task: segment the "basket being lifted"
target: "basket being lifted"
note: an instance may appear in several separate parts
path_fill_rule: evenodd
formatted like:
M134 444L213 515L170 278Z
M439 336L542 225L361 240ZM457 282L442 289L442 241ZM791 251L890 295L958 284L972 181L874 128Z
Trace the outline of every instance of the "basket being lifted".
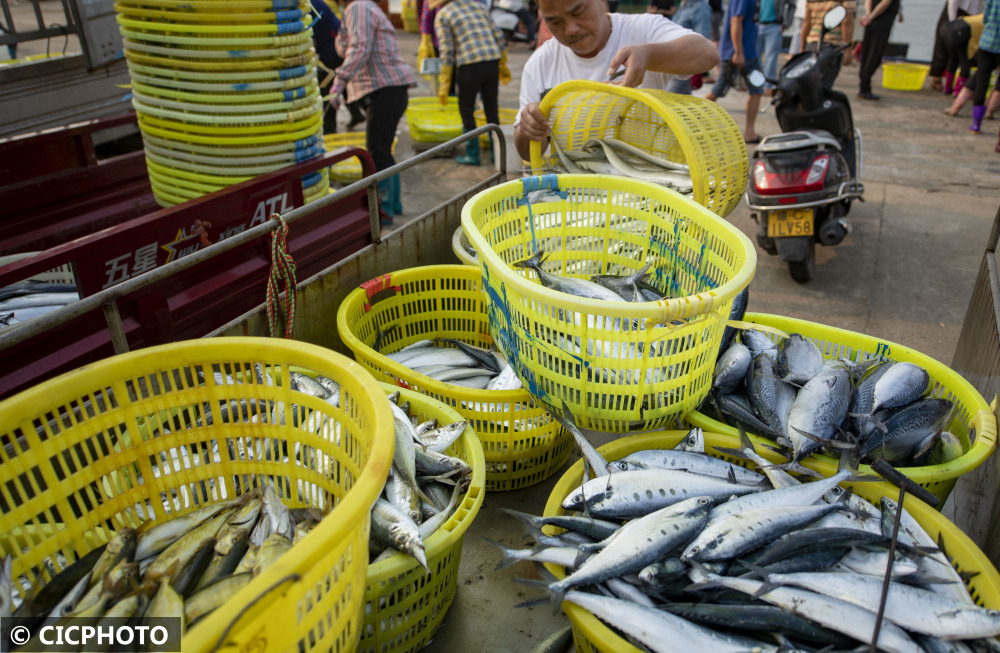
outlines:
M717 104L698 97L675 94L653 89L634 89L601 82L571 81L560 84L547 93L539 105L542 114L548 116L551 134L564 151L579 150L591 139L615 139L637 147L659 158L689 166L692 180L694 201L722 217L728 216L740 202L748 178L748 158L742 133L728 112ZM538 174L553 171L560 163L552 147L543 155L540 142L532 141L530 167Z
M693 410L709 391L718 349L734 298L752 281L757 257L750 239L732 225L691 200L661 186L632 179L600 175L549 175L512 181L480 192L463 207L463 230L478 254L488 306L490 334L531 395L561 411L565 400L579 426L600 431L621 432L662 427ZM564 293L537 283L538 273L513 264L540 255L545 257L536 267L551 275L588 279L595 275L634 275L648 265L645 279L663 299L643 302L610 301Z

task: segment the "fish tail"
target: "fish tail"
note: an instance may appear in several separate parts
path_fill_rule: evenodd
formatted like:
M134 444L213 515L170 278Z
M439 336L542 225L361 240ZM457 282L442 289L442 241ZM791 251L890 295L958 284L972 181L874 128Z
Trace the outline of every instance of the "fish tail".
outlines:
M500 550L501 555L501 559L493 570L496 571L509 567L520 560L515 554L515 550L510 548L499 542L486 537L482 535L482 539Z
M887 428L883 422L874 417L874 415L870 413L849 413L850 417L855 417L866 421L872 424L885 435L887 432Z
M533 269L537 271L540 270L541 265L544 260L545 255L542 250L538 250L531 256L523 260L514 262L513 265L517 267Z

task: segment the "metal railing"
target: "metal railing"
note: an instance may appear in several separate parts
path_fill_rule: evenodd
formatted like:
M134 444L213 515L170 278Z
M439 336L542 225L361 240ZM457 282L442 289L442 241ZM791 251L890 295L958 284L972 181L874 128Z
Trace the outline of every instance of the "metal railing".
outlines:
M117 301L123 297L183 270L187 269L265 236L280 226L274 219L268 221L169 263L75 302L55 311L7 328L0 333L0 352L10 349L45 331L98 308L103 310L114 349L117 354L126 353L129 349ZM373 244L382 241L381 224L378 208L377 182L438 156L450 152L454 147L483 134L493 132L499 137L493 143L499 143L499 151L496 156L498 170L475 186L484 188L506 179L506 143L500 126L489 124L425 151L403 162L364 178L331 195L290 211L282 216L289 225L336 202L343 196L366 190L368 195ZM414 219L415 223L438 210L439 206ZM454 201L460 195L445 202L441 206Z
M23 18L15 20L14 13L11 8L11 0L0 0L0 13L2 13L2 24L0 24L0 45L6 45L11 59L16 58L17 47L20 43L56 37L64 37L63 52L65 50L69 34L77 34L77 26L74 20L72 10L68 0L60 0L65 23L53 22L46 23L40 4L40 0L27 0L33 9L32 16L33 20Z

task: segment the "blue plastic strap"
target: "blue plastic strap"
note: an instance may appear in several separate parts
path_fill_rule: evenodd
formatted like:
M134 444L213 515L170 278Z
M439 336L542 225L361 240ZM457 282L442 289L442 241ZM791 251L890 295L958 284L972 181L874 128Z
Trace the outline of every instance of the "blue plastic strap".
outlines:
M277 11L294 9L297 8L299 3L298 0L272 0L272 6L273 10Z
M284 101L289 101L305 97L305 87L299 87L297 88L283 91L283 95Z
M302 181L303 188L308 188L318 183L322 180L322 176L320 172L316 171L303 176Z
M305 149L311 147L315 145L319 142L319 136L315 135L306 138L295 141L293 144L296 150L301 149Z
M305 31L305 26L301 20L278 24L278 34L300 33Z
M298 148L295 152L295 156L296 162L299 162L310 159L325 153L324 148L317 146L312 147L299 150Z
M534 218L531 206L532 206L528 199L528 194L535 191L542 190L549 190L565 199L568 193L559 189L559 182L557 174L548 174L539 176L531 176L522 178L522 197L516 200L518 206L527 205L530 231L531 232L533 251L537 253L538 249L534 227Z
M298 9L292 10L280 10L275 12L275 22L284 22L298 20L302 20L304 13Z
M306 66L297 66L279 71L279 79L284 80L296 77L304 76L306 72Z

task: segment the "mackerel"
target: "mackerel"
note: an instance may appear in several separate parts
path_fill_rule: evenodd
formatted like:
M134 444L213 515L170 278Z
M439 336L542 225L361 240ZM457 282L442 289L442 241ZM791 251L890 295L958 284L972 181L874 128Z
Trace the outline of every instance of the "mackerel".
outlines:
M607 467L612 473L647 469L681 470L723 479L734 479L737 483L750 484L757 484L765 480L765 475L705 454L674 450L650 449L635 452L615 461L607 463Z
M571 591L565 595L565 600L583 608L604 622L639 642L654 653L673 653L677 651L710 651L714 653L753 653L776 652L777 647L754 640L726 634L694 624L684 619L655 608L644 607L616 598L604 597L577 591Z
M756 492L761 488L742 485L687 472L667 470L639 470L618 473L590 480L569 494L562 502L562 508L583 511L586 505L592 515L605 519L618 518L623 519L644 515L692 497L706 496L717 499Z
M779 587L757 594L769 588L761 581L740 578L724 577L711 574L698 574L695 579L704 579L710 584L722 586L754 596L770 604L779 606L795 614L811 620L821 625L854 638L863 643L870 644L876 627L876 614L851 603L799 588ZM898 626L883 621L877 641L878 648L889 653L923 653L918 645Z
M886 619L907 630L945 639L966 639L999 636L1000 632L1000 610L993 610L954 601L934 591L890 581L884 611ZM767 582L778 585L792 585L842 600L875 613L879 608L883 584L883 579L863 575L828 572L823 573L773 574L767 577Z
M740 341L749 348L751 354L755 357L761 354L766 353L777 359L778 355L778 348L774 341L762 332L756 329L749 328L740 330Z
M827 369L808 381L798 393L789 414L787 435L793 446L794 453L793 462L797 463L822 446L814 438L829 440L846 417L851 389L850 373L842 369Z
M822 371L824 359L819 350L813 342L804 338L799 334L793 333L779 344L779 354L777 358L777 370L782 381L801 386Z
M420 536L419 527L404 513L382 498L378 498L372 508L371 515L371 533L373 540L398 551L402 551L413 557L429 572L423 543Z
M931 398L915 402L897 411L884 421L885 433L877 431L861 445L860 452L862 459L872 454L891 463L897 463L909 460L924 439L937 434L944 428L953 409L953 403L947 399Z
M733 392L742 382L752 361L750 350L740 342L733 342L718 358L715 368L712 381L712 389L723 394Z
M884 578L889 562L888 550L870 550L857 547L853 547L850 552L840 560L840 564L845 569L852 572ZM897 550L892 559L891 578L899 578L916 574L920 568L917 562Z
M693 427L688 433L674 448L675 450L693 452L704 453L705 448L704 437L704 433L702 429L698 427Z
M759 508L729 515L712 522L690 543L681 555L682 559L700 561L716 561L732 559L788 532L815 521L831 511L842 509L840 505L823 504L812 506L784 506Z
M752 375L748 390L748 394L753 407L766 423L776 431L782 433L788 433L789 416L796 399L796 390L780 377L781 373L779 366L770 355L765 353L755 358L752 365Z
M868 413L869 417L877 411L884 408L894 408L904 406L915 401L924 395L928 389L930 379L928 373L921 367L909 362L899 362L892 365L876 382L873 389L873 404Z
M534 270L545 287L561 292L581 297L600 300L618 302L626 302L626 299L617 293L589 280L560 276L545 271L542 267L542 263L544 256L544 252L538 251L529 258L514 263L513 266Z
M587 554L574 547L558 547L540 546L527 549L512 549L497 541L484 537L483 540L499 549L501 555L501 559L494 568L494 572L506 568L520 561L526 561L555 564L570 570L575 569L581 560L586 559Z
M586 517L566 515L536 516L506 508L501 508L503 512L510 514L523 522L529 523L538 528L548 525L580 533L598 541L608 538L621 528L621 524L615 522Z
M461 420L440 427L417 434L417 443L436 453L442 453L446 450L456 441L457 441L468 425L468 421Z
M818 501L832 488L851 477L852 473L847 470L839 471L833 476L808 483L801 483L771 490L742 496L730 500L720 504L712 509L709 518L709 524L738 513L765 508L771 508L813 505Z

